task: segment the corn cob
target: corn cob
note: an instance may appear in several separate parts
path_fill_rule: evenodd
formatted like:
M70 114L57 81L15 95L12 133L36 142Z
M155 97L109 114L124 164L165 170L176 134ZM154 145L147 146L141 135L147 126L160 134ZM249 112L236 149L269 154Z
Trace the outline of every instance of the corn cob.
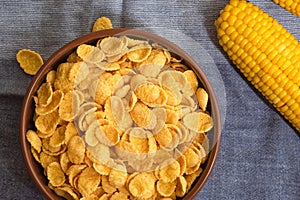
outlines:
M300 1L298 0L272 0L277 4L278 4L282 7L289 11L295 15L298 15L296 16L300 17Z
M299 41L274 19L258 7L249 2L242 0L231 0L229 4L220 12L220 16L215 23L220 44L236 66L243 74L254 86L257 90L261 92L265 97L300 133L300 46Z

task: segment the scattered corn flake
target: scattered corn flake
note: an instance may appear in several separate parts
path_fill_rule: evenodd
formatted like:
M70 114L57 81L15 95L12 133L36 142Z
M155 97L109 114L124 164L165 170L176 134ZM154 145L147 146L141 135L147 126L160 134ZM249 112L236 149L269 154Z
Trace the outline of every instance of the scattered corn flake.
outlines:
M197 75L191 70L185 70L187 71L183 72L183 74L186 78L189 85L193 90L195 92L197 90L199 82L198 83Z
M202 88L198 88L196 91L196 95L198 102L199 105L202 110L205 111L207 106L208 100L208 93Z
M103 16L103 17L98 18L95 22L92 29L92 32L96 32L97 31L109 29L113 28L113 26L110 19L106 17Z
M26 73L30 75L35 75L41 67L43 64L43 60L41 56L37 52L27 49L22 49L21 51L20 49L16 55L17 62L21 65L20 66L24 71Z

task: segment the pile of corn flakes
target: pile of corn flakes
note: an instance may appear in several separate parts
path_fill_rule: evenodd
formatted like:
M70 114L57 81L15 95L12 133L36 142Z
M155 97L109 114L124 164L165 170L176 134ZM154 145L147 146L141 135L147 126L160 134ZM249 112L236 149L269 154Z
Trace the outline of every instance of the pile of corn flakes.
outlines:
M181 59L174 57L172 53L158 44L124 35L101 38L95 45L85 44L78 46L76 50L68 56L66 62L62 63L55 69L47 73L46 80L39 88L34 98L35 104L35 111L34 120L36 130L27 130L26 138L31 145L31 150L34 157L44 169L44 173L49 181L48 185L58 195L68 199L173 199L184 196L189 190L195 180L202 172L201 164L205 163L209 152L209 142L206 134L213 126L212 118L206 109L208 101L208 94L199 84L196 74L184 64ZM112 28L109 18L101 18L95 22L93 30Z

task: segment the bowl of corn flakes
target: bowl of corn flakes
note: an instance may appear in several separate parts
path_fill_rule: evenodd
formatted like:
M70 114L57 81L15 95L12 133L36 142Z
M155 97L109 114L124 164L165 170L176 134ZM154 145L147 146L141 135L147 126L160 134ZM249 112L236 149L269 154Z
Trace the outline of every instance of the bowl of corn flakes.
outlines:
M178 46L163 38L151 33L134 29L118 28L94 32L77 38L64 46L51 56L34 77L24 98L20 126L20 138L23 155L29 172L37 186L48 199L192 199L201 189L207 180L214 166L220 146L221 122L217 100L208 79L196 62Z

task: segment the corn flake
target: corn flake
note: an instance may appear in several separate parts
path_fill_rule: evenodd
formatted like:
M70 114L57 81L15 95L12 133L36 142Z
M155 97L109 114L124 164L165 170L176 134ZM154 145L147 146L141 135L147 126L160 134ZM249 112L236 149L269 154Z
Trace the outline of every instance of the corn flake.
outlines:
M60 90L55 90L57 91L54 91L52 96L51 101L47 106L43 106L40 104L36 105L36 109L35 110L38 115L45 115L50 113L54 111L59 107L62 102L64 95Z
M92 29L92 32L94 32L102 30L109 29L113 28L113 26L110 19L106 17L103 16L103 17L98 18L95 22Z
M31 130L28 130L26 133L26 138L29 142L33 148L34 149L38 152L36 153L40 153L42 148L42 142L41 140L35 131Z
M84 142L81 137L74 135L76 136L71 137L68 143L68 149L67 151L69 159L72 163L77 164L83 163L83 162L85 155L85 146Z
M37 96L38 100L37 104L43 107L45 107L49 105L51 103L52 99L53 91L51 85L51 83L47 82L41 85L37 91Z
M36 52L28 49L22 49L16 54L16 58L21 67L24 71L26 73L30 75L35 75L41 67L43 64L43 60L41 56Z
M46 169L47 174L47 178L48 178L50 184L56 187L63 185L66 179L65 180L65 175L61 168L60 164L57 162L53 162L49 164Z

